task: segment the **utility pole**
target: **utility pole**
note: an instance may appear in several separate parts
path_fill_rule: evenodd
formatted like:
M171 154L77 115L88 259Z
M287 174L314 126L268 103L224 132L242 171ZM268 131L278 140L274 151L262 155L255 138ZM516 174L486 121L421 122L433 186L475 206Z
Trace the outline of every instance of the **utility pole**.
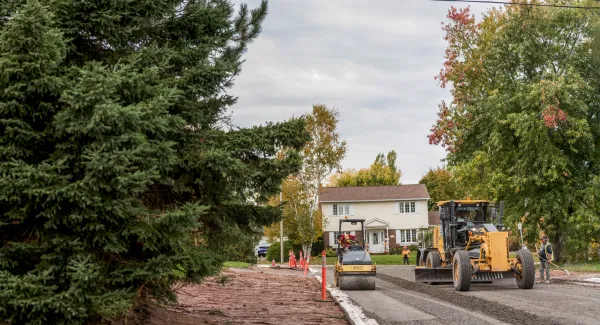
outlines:
M284 262L284 251L283 232L283 210L282 213L282 218L280 222L280 263L283 264ZM280 191L280 206L282 202L282 188Z

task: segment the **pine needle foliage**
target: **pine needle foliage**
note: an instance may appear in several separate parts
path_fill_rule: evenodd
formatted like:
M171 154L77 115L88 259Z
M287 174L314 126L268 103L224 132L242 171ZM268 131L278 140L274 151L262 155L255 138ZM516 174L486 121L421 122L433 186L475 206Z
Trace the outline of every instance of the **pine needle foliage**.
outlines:
M175 301L172 285L184 270L183 281L197 281L219 270L226 246L235 242L230 233L251 234L280 219L280 210L263 205L267 197L277 193L281 180L300 169L299 151L309 139L303 117L247 128L234 127L228 119L228 109L237 99L226 91L241 70L243 53L258 35L268 10L266 0L253 10L242 4L238 10L226 0L152 0L130 1L16 0L0 2L0 320L10 324L80 324L114 318L130 308L136 298L148 294L160 301ZM284 159L274 159L276 152L286 151Z

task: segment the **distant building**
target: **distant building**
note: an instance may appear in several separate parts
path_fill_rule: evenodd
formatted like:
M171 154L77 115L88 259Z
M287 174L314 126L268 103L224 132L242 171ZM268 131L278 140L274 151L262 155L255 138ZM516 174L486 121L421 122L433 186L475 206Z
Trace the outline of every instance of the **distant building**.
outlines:
M418 243L419 227L429 227L430 221L428 206L429 194L424 184L409 184L411 185L381 186L333 187L322 187L319 194L319 206L325 218L324 235L324 247L337 247L337 242L339 219L344 218L366 219L365 226L365 237L369 252L374 253L384 253L396 245L410 245ZM360 225L354 226L344 224L342 232L352 234L362 240L363 235L360 229Z

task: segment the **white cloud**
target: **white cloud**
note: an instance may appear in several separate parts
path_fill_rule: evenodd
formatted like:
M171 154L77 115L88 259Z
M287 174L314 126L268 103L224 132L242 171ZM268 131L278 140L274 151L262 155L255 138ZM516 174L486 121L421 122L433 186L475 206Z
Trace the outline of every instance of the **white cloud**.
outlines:
M231 92L240 99L233 109L234 122L242 126L258 124L268 121L278 121L310 112L312 104L319 103L340 109L340 134L349 143L349 152L343 163L344 168L363 168L371 164L377 153L396 150L403 183L416 183L429 168L441 165L440 159L446 157L443 148L429 145L427 135L437 116L437 105L443 98L448 99L449 91L439 88L433 78L442 66L445 47L441 25L451 4L424 0L358 1L328 0L324 1L301 0L270 0L269 13L263 27L263 33L250 46L242 72ZM489 5L473 5L472 12L479 14ZM260 0L245 1L254 8ZM462 7L467 5L452 3Z

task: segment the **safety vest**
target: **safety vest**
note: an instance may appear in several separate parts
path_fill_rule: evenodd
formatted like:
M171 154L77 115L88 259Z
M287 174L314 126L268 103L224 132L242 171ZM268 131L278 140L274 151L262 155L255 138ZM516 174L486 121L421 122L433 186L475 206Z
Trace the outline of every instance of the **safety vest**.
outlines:
M410 254L410 250L403 250L402 253L403 256L409 256Z
M543 251L546 261L552 261L552 259L550 259L549 260L548 255L551 255L548 253L548 249L549 245L551 248L551 244L549 243L545 243L547 244L542 244L541 249L541 251Z

